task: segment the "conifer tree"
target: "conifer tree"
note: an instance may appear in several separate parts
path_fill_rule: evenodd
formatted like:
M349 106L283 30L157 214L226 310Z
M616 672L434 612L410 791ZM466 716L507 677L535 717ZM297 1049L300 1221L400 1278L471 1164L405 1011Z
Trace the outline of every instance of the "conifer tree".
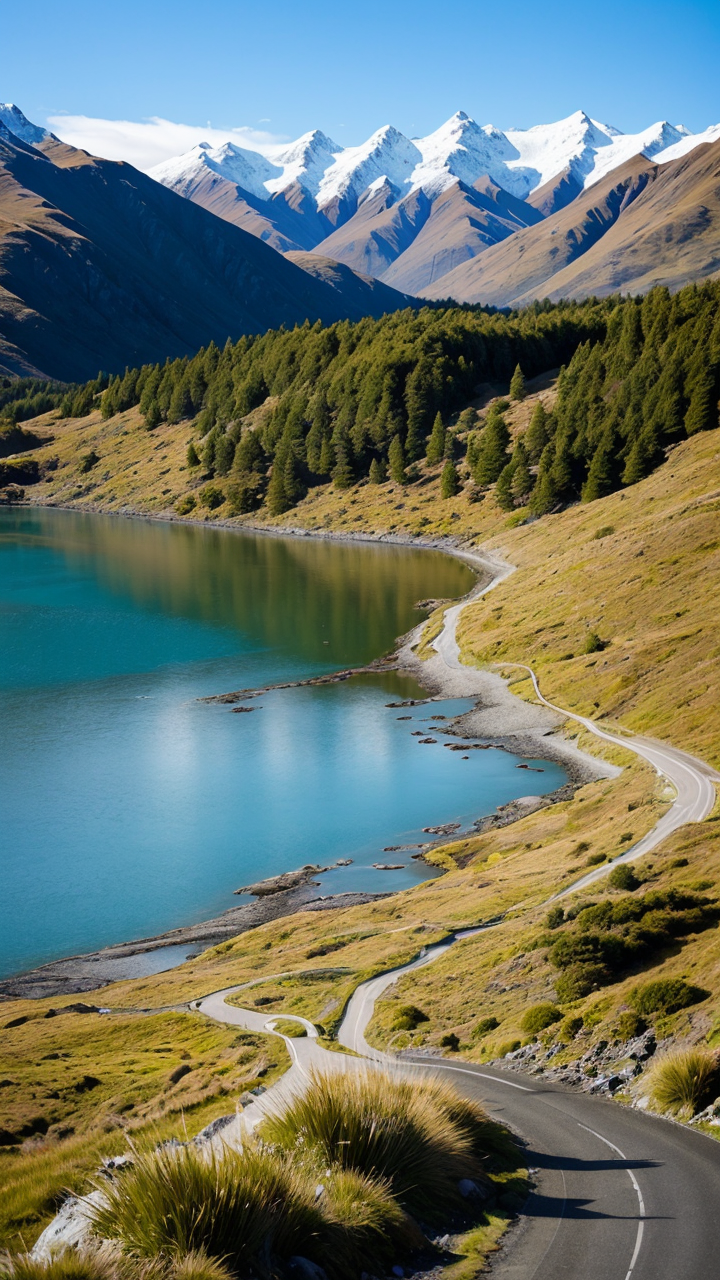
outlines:
M510 440L509 432L502 413L493 406L488 416L487 422L480 435L475 466L473 470L473 477L478 484L483 485L495 483L507 461L507 450Z
M402 441L398 433L392 439L389 450L389 462L390 474L393 481L399 484L405 484L407 479L405 468L405 459Z
M515 368L510 384L509 392L511 400L518 401L522 401L526 395L526 387L524 375L519 362Z
M374 456L370 464L369 475L370 484L383 484L386 478L384 465Z
M330 436L325 436L323 440L320 452L319 467L318 474L323 477L329 477L333 469L335 458L335 453Z
M496 500L502 509L511 511L514 507L514 500L512 490L512 483L515 471L514 463L511 461L505 465L498 478L495 488L495 496Z
M304 495L305 491L302 481L301 467L294 448L291 446L288 450L283 472L283 484L288 507L295 506Z
M284 477L284 468L277 459L273 464L266 500L271 516L279 515L288 510L290 505L285 492Z
M458 472L452 460L449 457L445 462L441 477L441 498L446 499L456 496L460 488Z
M188 445L186 457L187 466L192 469L193 469L199 466L201 461L195 445L192 440Z
M627 486L637 483L651 473L657 462L658 447L656 434L652 424L642 431L633 443L626 461L622 476L622 483Z
M350 458L349 434L341 429L335 431L335 465L332 471L333 483L337 489L348 489L355 483L355 477Z
M446 432L440 412L437 412L430 437L428 441L426 455L428 463L432 465L439 463L442 459L444 455L446 436Z
M718 427L718 410L717 391L715 379L710 369L706 367L696 378L690 397L690 401L684 421L685 430L688 436L693 435L700 431L711 430Z
M548 415L542 402L538 401L533 412L528 428L525 434L524 441L530 460L534 463L538 463L544 449L549 440Z
M592 459L586 480L582 488L582 502L592 501L607 495L617 487L618 457L618 443L615 432L610 427L604 434Z
M533 478L529 469L529 462L523 439L518 439L513 455L513 471L511 488L512 496L515 502L521 505L526 501L533 487Z
M147 430L154 430L160 423L162 419L159 406L156 399L152 399L147 405L144 411L144 419Z

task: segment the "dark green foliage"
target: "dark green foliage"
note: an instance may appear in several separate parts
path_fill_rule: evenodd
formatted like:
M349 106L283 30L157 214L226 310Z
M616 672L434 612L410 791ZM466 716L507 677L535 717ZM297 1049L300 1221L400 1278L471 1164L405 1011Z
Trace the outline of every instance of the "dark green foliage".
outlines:
M370 465L369 476L370 483L375 484L380 484L384 482L386 478L386 474L384 466L377 458L373 458Z
M564 922L565 916L564 909L560 906L555 906L550 909L547 915L546 920L547 927L551 929L556 929Z
M520 364L517 364L514 371L510 384L509 394L511 399L517 401L523 400L526 395L526 391L525 378L522 370Z
M660 979L635 987L629 995L629 1001L639 1015L650 1015L656 1013L671 1014L705 1000L710 993L679 978L672 979Z
M187 466L192 469L198 467L201 461L196 448L195 444L191 441L188 446L186 456Z
M521 1023L522 1030L527 1034L535 1036L563 1018L559 1009L553 1004L546 1002L528 1008L524 1014Z
M556 984L557 999L564 1002L579 998L597 987L613 982L624 972L645 963L674 944L676 940L709 927L717 918L717 908L711 900L697 893L670 889L666 891L655 890L638 897L607 898L597 903L580 904L570 910L548 950L548 960L562 973ZM623 869L617 867L611 875Z
M393 1020L393 1030L415 1030L418 1025L429 1021L428 1016L418 1007L411 1004L399 1006Z
M86 473L93 469L94 467L101 460L95 450L91 450L86 454L81 456L79 468L81 473Z
M106 418L139 404L148 426L194 418L206 444L202 460L208 475L249 470L227 458L249 412L264 455L249 469L263 476L268 504L287 511L311 484L331 479L348 486L368 474L373 461L394 471L403 483L406 468L421 458L427 444L429 458L439 462L446 456L446 423L463 409L457 428L463 434L477 422L477 412L465 409L480 381L513 382L513 396L522 392L518 367L529 377L562 365L557 400L552 416L538 403L522 442L525 458L516 445L511 482L502 481L503 503L528 504L533 515L544 515L580 498L589 501L644 478L662 461L666 447L697 431L717 426L720 391L720 283L685 288L673 297L657 287L642 300L616 298L530 307L521 312L502 313L469 307L426 307L353 323L306 325L243 339L220 350L213 344L191 359L181 358L64 390L61 409L67 414L86 414L99 403ZM475 483L481 486L495 484L509 462L509 437L499 404L494 405L481 432L471 431L466 458ZM31 416L15 406L43 393L58 403L58 390L23 380L22 395L0 386L0 415ZM282 474L268 488L267 477L282 446ZM292 439L294 462L288 463L287 438ZM402 447L402 478L396 442Z
M187 515L194 510L197 504L195 496L191 494L187 494L177 501L175 509L179 515Z
M458 494L460 487L458 472L454 464L449 458L445 463L442 473L441 480L441 497L444 499L452 498Z
M440 1046L448 1049L452 1052L458 1052L460 1045L460 1040L456 1033L451 1032L443 1035L440 1040Z
M607 642L603 641L596 631L589 631L584 644L583 651L587 654L603 651L607 646Z
M476 461L473 471L473 478L479 485L487 485L497 481L507 462L507 451L510 441L510 434L499 405L493 405L488 415L486 423L480 435L477 447Z
M611 871L608 877L608 884L613 888L622 890L628 892L632 892L640 886L641 882L635 874L632 868L627 864L620 864Z
M208 484L201 489L198 496L201 504L213 510L222 505L225 500L225 496L223 490L212 484Z
M443 422L442 415L438 412L435 418L431 434L428 442L426 455L427 459L430 464L437 464L444 456L445 449L446 431Z
M399 434L396 434L391 441L389 452L389 467L392 480L400 484L406 483L407 478L405 470L405 461L403 445Z
M495 496L499 506L503 509L509 511L514 509L514 499L512 489L515 468L512 460L505 465L498 478L495 489Z
M647 1024L637 1013L631 1010L625 1010L619 1016L617 1022L617 1032L621 1039L628 1040L640 1035L647 1029Z
M491 1031L496 1029L500 1024L497 1018L493 1016L489 1016L480 1020L475 1029L475 1034L479 1037L483 1036Z
M30 419L58 407L75 388L68 388L66 384L35 378L22 378L12 379L0 376L0 431L7 425Z

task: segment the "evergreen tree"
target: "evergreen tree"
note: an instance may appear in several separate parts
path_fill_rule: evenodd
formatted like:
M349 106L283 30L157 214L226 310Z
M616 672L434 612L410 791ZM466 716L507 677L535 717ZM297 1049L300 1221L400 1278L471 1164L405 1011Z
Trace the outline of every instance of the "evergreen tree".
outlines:
M502 413L493 407L488 416L486 424L481 433L477 449L476 463L473 469L473 479L480 485L495 483L507 461L507 449L510 442L510 435Z
M530 460L534 463L538 463L544 449L549 439L548 421L549 417L541 401L538 401L533 412L528 428L525 434L524 441Z
M657 436L651 424L643 430L634 442L628 455L622 475L622 485L631 485L638 482L651 473L657 462L658 449Z
M152 399L147 405L144 411L144 419L147 430L153 430L159 426L162 419L159 406L157 400Z
M193 469L199 466L201 461L195 445L192 440L189 444L187 449L186 460L188 468Z
M700 431L711 430L719 426L718 413L717 390L714 376L709 368L704 368L697 377L690 396L690 401L684 421L685 430L688 436L695 434Z
M472 474L477 464L478 446L478 439L476 433L472 432L468 438L466 455L467 463Z
M520 401L524 399L526 395L526 387L524 375L519 362L515 368L510 384L510 388L509 392L511 400Z
M617 487L618 479L618 442L614 431L608 429L600 442L591 462L587 478L582 489L582 502L592 501L607 495Z
M232 436L226 432L218 438L215 446L214 461L215 474L223 476L228 474L233 463L235 451L235 442Z
M333 483L337 489L348 489L355 483L355 477L350 458L350 450L348 433L341 430L336 430L335 437L335 465L332 472Z
M451 430L447 430L445 434L445 440L443 456L445 460L454 461L456 454L457 438L455 433Z
M396 434L391 441L389 452L389 462L390 474L393 481L399 484L405 484L407 479L405 468L405 460L402 442L399 434Z
M276 459L273 465L266 501L271 515L276 516L282 514L288 510L290 506L285 492L284 477L284 469Z
M513 455L513 471L511 489L513 499L516 503L521 505L525 503L533 487L533 478L530 472L527 452L522 437L517 443Z
M441 477L441 498L446 499L456 496L460 488L458 472L452 460L448 458L445 462Z
M513 510L514 506L514 500L512 490L512 484L515 471L514 463L510 461L504 467L500 473L495 486L495 499L503 510Z
M283 484L288 507L294 507L306 493L302 480L302 473L300 464L294 448L290 447L287 452L287 456L283 471Z
M439 463L443 459L445 447L446 432L440 412L438 412L435 418L431 434L427 446L426 456L428 462L432 465Z
M386 478L385 468L378 459L374 457L370 463L369 478L371 484L383 484Z
M320 453L319 467L318 474L322 477L329 477L333 469L335 461L335 453L330 436L325 436L322 442Z

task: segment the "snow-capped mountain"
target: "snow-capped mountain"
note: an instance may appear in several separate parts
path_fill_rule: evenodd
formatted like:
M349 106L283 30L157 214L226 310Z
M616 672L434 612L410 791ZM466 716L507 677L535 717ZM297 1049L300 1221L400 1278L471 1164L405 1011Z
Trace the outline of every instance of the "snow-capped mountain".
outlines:
M29 121L19 107L11 103L0 103L0 122L17 138L31 145L35 145L49 138L54 138L53 134Z
M492 125L481 126L461 110L425 138L409 139L391 125L382 127L360 146L342 148L317 130L286 146L252 150L229 143L214 149L204 142L184 155L150 169L150 175L182 194L192 196L193 185L208 168L260 199L268 200L296 182L314 198L318 210L343 200L350 215L362 197L387 180L398 200L420 188L432 199L459 180L470 187L485 175L522 200L563 172L571 173L579 188L590 186L638 153L663 162L665 151L672 159L713 136L713 128L698 136L663 120L636 134L625 134L610 125L597 122L581 111L553 124L504 131Z

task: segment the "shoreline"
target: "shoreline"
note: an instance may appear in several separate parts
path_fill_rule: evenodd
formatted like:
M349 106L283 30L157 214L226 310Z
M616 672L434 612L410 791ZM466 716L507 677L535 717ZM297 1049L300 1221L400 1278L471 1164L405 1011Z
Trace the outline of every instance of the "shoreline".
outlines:
M473 823L467 832L454 832L451 838L479 834L514 821L539 808L570 798L577 788L599 777L616 775L617 769L583 752L559 733L567 718L515 696L503 678L489 671L463 666L455 670L445 663L439 652L423 660L414 653L428 619L421 620L407 635L400 637L392 654L378 657L364 667L325 675L321 682L344 680L362 672L394 670L412 676L433 701L457 697L472 698L475 704L472 710L450 720L444 730L461 740L480 739L490 747L559 763L568 775L568 781L549 795L520 797ZM171 947L188 947L187 959L257 926L303 911L338 909L381 899L403 891L319 895L309 883L230 909L211 919L194 924L178 926L161 934L111 945L92 952L61 958L0 980L0 1001L61 997L89 992L123 979L121 962ZM114 516L284 537L319 538L332 541L384 543L438 551L466 562L479 576L467 594L447 606L458 611L490 589L503 569L505 577L514 569L491 554L483 554L445 538L423 539L402 535L278 529L223 521L187 521L136 512L109 512L26 501L23 505ZM202 701L229 701L234 694L217 694ZM432 842L420 856L448 842L446 837ZM264 691L243 691L243 697ZM290 683L307 684L313 679Z

